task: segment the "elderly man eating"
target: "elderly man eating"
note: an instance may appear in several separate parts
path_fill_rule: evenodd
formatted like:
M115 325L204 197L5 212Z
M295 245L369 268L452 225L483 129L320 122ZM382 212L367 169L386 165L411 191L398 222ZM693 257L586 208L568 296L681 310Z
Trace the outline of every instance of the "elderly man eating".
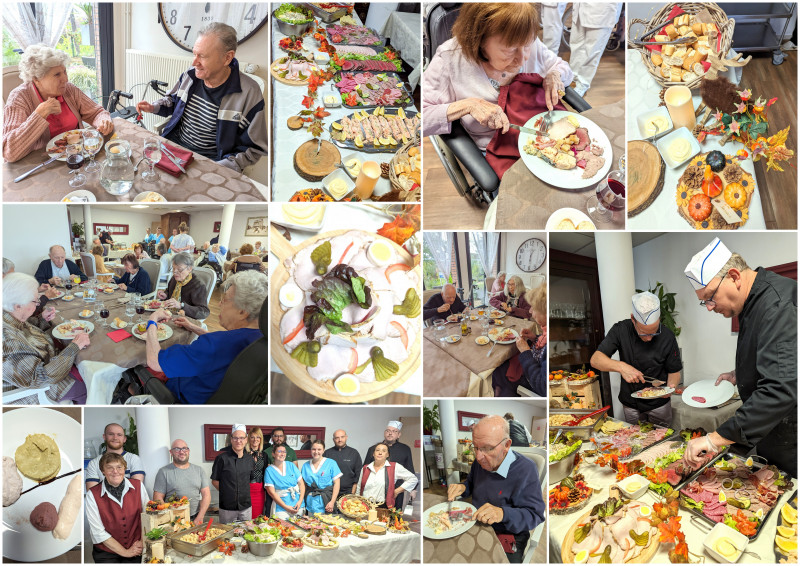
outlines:
M477 509L474 519L492 526L502 545L510 563L521 563L531 531L544 520L544 505L537 467L533 461L510 449L512 442L507 421L498 415L483 417L472 429L473 445L476 457L465 483L452 484L448 486L448 500L452 501L459 496L472 496L472 503Z
M432 321L438 319L446 319L449 315L463 312L467 308L457 295L455 286L451 284L445 284L442 289L441 293L433 296L426 302L423 308L423 316L426 321Z
M240 171L267 155L268 139L263 95L257 83L239 70L239 64L235 57L237 45L236 29L223 23L213 22L200 31L193 49L193 68L183 73L168 95L152 104L144 101L137 103L137 110L171 117L161 134L174 142L236 171Z
M41 261L34 276L40 285L45 283L51 285L57 286L61 285L72 276L78 275L82 281L86 281L87 277L73 261L66 258L66 251L61 245L52 245L49 250L49 259Z

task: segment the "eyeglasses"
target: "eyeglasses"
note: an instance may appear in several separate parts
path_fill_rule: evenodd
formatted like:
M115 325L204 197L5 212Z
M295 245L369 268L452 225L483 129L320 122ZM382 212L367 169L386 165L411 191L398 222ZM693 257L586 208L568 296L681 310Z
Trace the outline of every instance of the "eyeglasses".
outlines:
M247 437L245 436L231 436L232 440L237 441L245 441Z
M189 447L177 447L172 449L173 452L187 452L190 450Z
M659 325L655 333L645 333L639 332L638 327L636 330L638 336L643 337L652 337L660 335L662 328L661 323L659 323Z
M173 273L184 273L189 271L190 269L187 267L177 267L173 266Z
M484 454L488 454L494 450L501 444L507 440L509 439L505 438L499 442L492 447L490 448L480 448L476 446L473 445L475 452L480 452Z
M720 287L722 283L727 275L727 272L720 281L717 287L708 300L701 300L699 304L703 307L707 308L709 306L713 309L716 305L716 301L713 299Z
M388 434L399 434L400 432L399 430L391 429L386 429L384 432Z

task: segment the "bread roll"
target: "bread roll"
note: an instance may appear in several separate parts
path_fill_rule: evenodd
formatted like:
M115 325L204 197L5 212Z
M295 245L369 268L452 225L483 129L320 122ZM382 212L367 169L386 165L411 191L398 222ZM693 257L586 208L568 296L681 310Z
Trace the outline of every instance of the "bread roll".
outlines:
M674 25L672 24L668 24L663 30L669 37L670 39L674 39L678 36L678 32Z
M556 226L556 230L574 230L577 228L570 218L565 218Z
M695 61L696 63L695 57L697 53L694 49L688 50L681 66L685 70L690 70Z
M691 28L693 32L697 35L702 35L703 31L703 26L704 24L700 22L696 22L692 24Z
M672 67L671 70L670 81L673 82L681 82L682 80L682 69L679 67Z
M688 70L684 70L683 72L682 70L681 78L683 82L689 82L697 78L697 74L696 76L692 71Z
M697 76L701 76L705 74L705 71L703 66L701 63L697 62L692 67L692 72Z
M666 42L670 40L669 36L661 34L657 34L654 38L656 42Z
M663 78L668 79L670 78L671 74L671 66L665 63L661 66L661 74Z
M663 59L660 53L657 52L653 52L651 56L651 61L653 65L657 67L661 66Z
M662 55L665 56L672 56L676 49L675 45L665 45L663 46L662 47Z

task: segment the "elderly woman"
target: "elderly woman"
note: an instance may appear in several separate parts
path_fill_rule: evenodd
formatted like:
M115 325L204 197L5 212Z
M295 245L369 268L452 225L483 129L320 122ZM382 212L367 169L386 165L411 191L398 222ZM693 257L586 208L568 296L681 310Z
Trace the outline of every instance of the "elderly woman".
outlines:
M179 233L170 239L171 243L171 253L190 252L194 250L196 244L192 237L188 233L188 225L183 221L178 228Z
M104 251L103 247L99 245L92 246L91 252L94 258L96 278L102 282L110 282L114 275L112 271L107 268L103 259L103 255Z
M207 302L208 292L201 281L193 277L194 260L187 252L180 252L172 256L172 277L168 283L166 291L158 291L157 295L160 300L164 300L163 308L182 310L186 316L196 319L203 320L208 317L210 313Z
M533 327L522 330L516 344L520 353L493 371L492 379L495 397L510 397L519 396L516 388L520 385L532 391L537 395L544 397L547 393L547 359L546 355L547 337L547 296L546 285L541 285L535 289L527 291L526 296L530 305L530 313L536 323ZM537 333L536 325L541 331Z
M113 130L110 114L74 85L69 83L66 68L70 59L67 54L40 44L28 46L19 63L19 71L23 84L11 91L5 105L2 144L2 155L8 162L16 162L36 150L43 150L51 138L69 130L82 128L84 121L90 123L106 136Z
M525 298L526 289L522 280L519 276L515 275L508 279L504 294L496 296L490 299L490 305L519 318L530 318L530 307Z
M80 331L68 346L57 354L52 338L45 331L53 326L51 322L56 314L54 309L47 308L35 325L31 319L39 304L39 283L32 276L21 273L10 273L3 278L3 392L7 393L22 388L41 388L49 386L45 394L52 402L71 401L79 405L86 402L86 387L74 366L78 351L87 348L90 343L89 335ZM34 394L8 404L36 404L38 397Z
M93 544L92 555L95 563L140 563L143 550L141 515L149 499L146 489L139 479L125 479L126 462L122 455L107 451L100 459L99 467L104 477L104 481L88 489L85 498L85 511Z
M320 439L311 441L311 461L306 461L301 468L301 473L307 488L305 499L305 504L309 514L318 513L332 513L340 490L340 479L343 474L338 465L334 460L322 456L325 449L324 441Z
M268 281L266 275L253 271L247 271L231 276L222 285L223 294L220 304L219 323L226 331L210 332L191 322L186 317L177 317L174 321L176 325L195 333L200 337L189 345L174 345L162 350L158 341L156 323L171 319L171 314L162 308L154 312L147 323L146 336L147 366L152 370L163 372L167 378L166 385L179 403L203 404L217 391L230 364L242 350L256 340L263 336L258 326L259 317L262 306L268 295Z
M144 249L143 245L140 243L136 243L133 248L135 256L137 260L146 259L150 259L149 255Z
M243 270L254 269L253 265L256 265L259 271L264 271L264 266L263 268L261 257L255 254L253 244L245 243L240 247L239 251L240 255L227 265L227 270L236 273ZM243 264L251 264L249 265L241 265Z
M506 281L506 272L500 271L493 282L489 295L490 300L496 297L502 298L504 295L504 289Z
M145 295L151 293L152 283L149 274L144 270L140 268L139 262L134 254L126 254L121 261L126 273L121 277L114 277L113 281L118 284L120 289L129 293L138 293Z
M286 460L287 450L285 445L278 445L273 452L274 462L269 465L265 473L264 484L266 490L273 501L268 515L283 519L289 519L304 512L304 495L306 487L302 475L295 464Z
M480 149L485 151L496 130L508 132L509 120L498 104L500 87L510 84L518 73L534 73L542 76L547 108L550 109L559 102L559 95L572 80L573 74L567 63L548 50L537 37L540 27L540 20L536 5L529 3L464 3L452 30L453 38L440 45L423 77L424 136L450 133L452 122L459 119Z
M353 493L375 501L379 503L378 507L385 508L393 508L395 504L395 498L403 492L409 492L415 488L418 482L417 477L403 466L397 463L388 461L389 451L387 444L379 443L374 446L373 455L374 461L362 467L358 480L353 486ZM397 481L404 482L398 487L394 487Z
M265 497L264 484L264 479L265 469L268 464L268 460L264 450L264 439L262 430L258 427L254 427L249 431L248 438L248 445L244 448L253 461L253 468L250 474L250 492L252 515L252 520L263 514Z

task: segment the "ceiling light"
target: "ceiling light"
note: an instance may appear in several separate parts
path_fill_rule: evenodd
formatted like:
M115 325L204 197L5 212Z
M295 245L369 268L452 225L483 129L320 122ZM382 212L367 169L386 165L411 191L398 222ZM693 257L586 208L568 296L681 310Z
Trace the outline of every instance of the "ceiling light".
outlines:
M149 208L149 205L137 204L135 205L131 205L131 208L141 209L142 208Z

